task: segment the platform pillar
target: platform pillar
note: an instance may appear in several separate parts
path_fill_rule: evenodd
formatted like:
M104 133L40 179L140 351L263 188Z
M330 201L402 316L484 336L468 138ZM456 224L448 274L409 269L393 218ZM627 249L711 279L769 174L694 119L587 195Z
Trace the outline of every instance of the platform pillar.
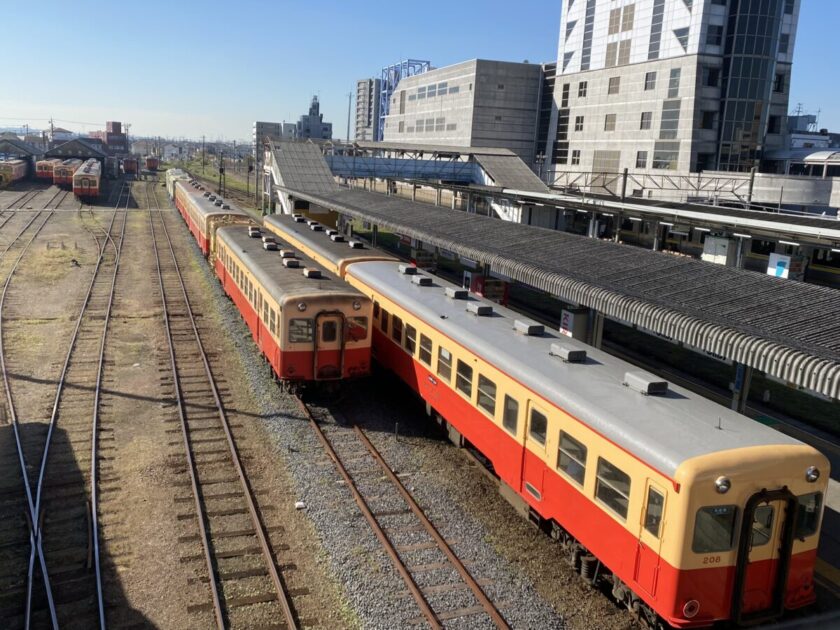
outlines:
M411 199L412 201L416 201L416 194L417 188L416 184L412 184Z
M605 318L602 313L594 309L589 309L588 320L587 343L595 348L600 349L602 344L603 336L603 330Z
M435 205L437 206L441 206L442 192L440 188L436 188L436 194Z
M654 223L654 229L653 231L654 237L652 249L654 251L658 251L660 247L660 235L661 227L658 221Z
M378 227L375 223L372 227L371 238L371 244L374 248L377 244L377 241Z
M753 367L740 363L736 363L736 369L735 380L733 390L733 395L730 408L739 413L744 413L748 400L753 371Z

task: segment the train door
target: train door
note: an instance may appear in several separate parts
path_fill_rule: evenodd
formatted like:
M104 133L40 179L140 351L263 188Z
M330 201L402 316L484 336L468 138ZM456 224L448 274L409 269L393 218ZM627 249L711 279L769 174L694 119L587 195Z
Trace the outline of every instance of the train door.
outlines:
M755 623L780 616L784 610L784 595L793 543L794 521L797 503L796 498L786 489L771 491L762 491L753 495L747 502L742 520L738 544L738 551L733 598L733 616L738 624Z
M526 431L522 481L523 485L522 491L529 496L537 501L541 501L543 492L543 479L545 468L544 460L548 433L548 412L532 401L528 401L526 417Z
M645 501L640 519L635 571L635 580L639 586L651 595L655 595L656 591L659 571L661 547L661 540L664 529L664 520L666 496L666 491L648 479L645 495Z
M317 380L324 379L336 379L342 377L344 370L344 359L345 341L344 336L345 326L344 315L339 311L322 311L316 315L313 360L313 378Z

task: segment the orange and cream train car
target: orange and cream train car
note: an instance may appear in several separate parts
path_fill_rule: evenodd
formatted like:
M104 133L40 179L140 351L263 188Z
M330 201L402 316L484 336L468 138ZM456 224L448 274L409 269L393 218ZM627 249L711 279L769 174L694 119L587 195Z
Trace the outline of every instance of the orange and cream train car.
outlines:
M250 234L258 234L255 229L240 225L229 225L216 229L214 269L224 288L241 313L257 345L270 364L278 379L288 385L329 382L364 376L370 372L372 301L359 291L307 258L286 247L278 249L272 239L266 243Z
M249 216L241 210L232 206L219 197L207 190L197 182L185 180L173 180L172 184L175 206L184 219L204 255L209 257L215 250L214 240L217 229L223 225L239 224L246 225L252 222Z
M37 179L47 180L53 182L54 167L63 161L59 158L50 158L48 159L40 160L36 162L36 171L35 175Z
M73 176L73 191L76 197L80 199L89 200L96 199L100 194L101 176L102 164L97 160L92 158L87 160L78 168Z
M612 593L652 626L703 627L724 619L746 624L775 617L814 602L814 566L829 468L827 459L813 448L684 389L662 382L614 357L520 319L513 311L471 296L455 285L417 273L415 268L390 262L359 262L348 266L346 279L374 301L374 346L376 359L412 387L451 434L480 451L522 508L565 544L581 573L591 580L612 583Z
M82 160L75 158L71 158L62 161L54 166L53 173L53 183L58 186L67 187L72 187L73 181L73 177L76 171L82 164Z
M27 161L19 159L12 159L4 160L0 159L0 187L4 187L26 177L28 164Z
M810 447L684 389L662 382L614 357L526 321L509 309L477 298L452 284L421 274L378 251L352 248L301 220L275 214L265 219L264 227L346 279L374 301L373 356L413 388L454 439L479 451L499 478L507 498L562 542L576 568L590 581L609 584L613 594L651 626L701 627L724 621L747 623L775 617L814 602L814 568L829 468L826 458Z

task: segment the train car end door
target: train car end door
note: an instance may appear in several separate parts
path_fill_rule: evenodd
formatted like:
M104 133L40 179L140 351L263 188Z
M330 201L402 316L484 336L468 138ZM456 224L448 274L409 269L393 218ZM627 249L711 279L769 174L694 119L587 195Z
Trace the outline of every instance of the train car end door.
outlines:
M661 543L664 530L664 519L666 503L666 494L665 490L649 480L646 487L645 502L641 516L635 568L635 579L641 588L651 595L655 595L657 586L660 564Z

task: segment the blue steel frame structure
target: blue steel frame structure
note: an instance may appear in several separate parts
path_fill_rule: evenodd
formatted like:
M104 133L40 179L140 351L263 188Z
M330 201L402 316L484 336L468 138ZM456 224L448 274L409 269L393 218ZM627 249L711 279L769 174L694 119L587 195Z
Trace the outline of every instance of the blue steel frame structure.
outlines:
M385 119L388 115L391 98L400 80L404 78L421 74L431 69L430 61L411 59L406 59L398 63L383 68L381 74L381 86L379 108L379 123L376 135L376 141L383 141L384 135Z

